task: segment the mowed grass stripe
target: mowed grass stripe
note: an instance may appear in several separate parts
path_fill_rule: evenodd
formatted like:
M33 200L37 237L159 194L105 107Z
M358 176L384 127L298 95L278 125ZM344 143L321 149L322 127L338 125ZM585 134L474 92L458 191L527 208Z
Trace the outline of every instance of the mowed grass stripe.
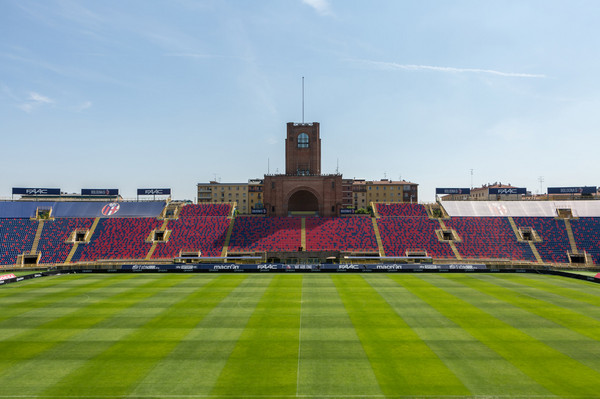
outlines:
M60 285L56 285L65 282L67 279L73 281L80 280L79 284L86 284L88 279L85 278L90 275L78 274L59 274L55 275L42 277L4 285L0 285L0 301L3 298L9 298L9 300L18 300L19 297L23 295L44 295L48 293L47 289L49 290L54 289L58 290L67 288ZM0 271L0 274L8 274L12 272L4 272Z
M293 275L275 275L255 309L212 390L211 395L240 397L247 396L267 396L278 395L287 396L296 394L300 318L303 275L295 274Z
M54 330L62 328L76 328L80 324L87 326L91 325L87 319L91 317L100 320L103 312L111 312L111 308L106 306L106 302L115 302L117 307L121 307L129 301L135 301L138 296L143 298L153 294L164 287L169 287L173 282L162 279L151 278L133 279L129 276L123 278L119 276L114 278L105 277L96 284L89 286L89 291L79 291L79 295L63 299L48 306L12 318L6 321L6 325L2 325L0 331L3 340L9 339L4 332L14 329L18 331L32 331L36 329L47 329L46 338ZM10 339L20 339L18 336ZM95 312L88 312L91 308Z
M303 283L300 348L299 353L298 396L318 397L322 395L359 395L369 396L382 394L370 363L343 303L329 274L304 275Z
M523 281L532 280L536 283L541 283L548 286L556 287L558 292L562 295L570 297L591 303L598 303L600 296L599 284L573 278L566 278L562 276L549 275L545 275L546 278L543 279L543 283L538 279L539 275L526 273L519 273L523 277ZM587 272L579 272L584 274Z
M65 281L67 275L55 275L53 276L47 276L40 278L32 279L0 286L0 300L4 303L10 303L27 302L32 296L41 297L50 293L52 289L59 290L65 290L70 289L66 286L62 285L56 285ZM73 282L80 279L79 284L90 284L82 273L77 275L70 275L69 279ZM0 274L4 274L4 272L0 272Z
M47 281L51 284L46 284L38 289L31 285L20 287L14 290L6 290L10 295L0 298L2 305L2 311L0 315L0 329L6 327L13 328L18 322L13 317L21 315L34 318L44 315L48 307L60 308L62 304L66 313L73 302L86 300L89 290L100 289L104 290L108 287L118 285L122 281L129 280L133 276L127 275L114 276L104 275L85 276L81 274L76 275L63 276L59 279L57 278ZM5 338L0 335L0 339Z
M541 301L530 298L536 296L536 292L529 288L526 293L522 293L522 287L517 284L513 284L503 279L496 279L494 275L490 276L474 275L472 280L467 280L478 285L480 280L492 279L485 283L491 285L492 294L484 288L477 289L468 285L468 286L481 294L481 308L496 317L519 329L534 338L595 370L600 373L600 341L589 336L597 333L597 328L592 327L587 330L588 334L581 334L587 332L580 324L575 328L570 327L567 322L573 320L575 316L569 310ZM485 305L487 301L486 296L505 302L510 305L501 307ZM494 286L494 282L500 284L507 284L515 289L514 295L510 296L510 290ZM584 316L579 316L585 320L583 324L588 324L589 320ZM515 274L514 278L518 281L521 277ZM539 292L540 295L550 295L549 293ZM456 282L464 285L465 281L461 280ZM504 295L497 294L500 290ZM543 275L538 277L544 279ZM566 319L563 315L567 315Z
M91 357L106 345L119 340L123 334L120 330L115 334L112 329L105 328L111 325L110 320L131 309L129 320L136 320L130 316L140 313L141 308L136 305L176 285L187 277L148 279L141 278L130 281L129 290L125 290L103 302L95 302L82 307L68 317L61 317L39 328L28 330L18 340L2 341L0 345L3 351L0 360L0 384L4 389L15 388L14 394L22 394L27 386L34 392L38 392ZM76 327L66 327L74 322ZM86 337L95 337L87 341ZM105 335L101 339L98 335Z
M492 274L489 278L493 277L493 281L497 284L501 284L508 288L514 289L531 296L551 303L556 305L570 309L594 318L600 321L600 297L592 294L589 292L596 292L600 294L600 285L593 283L586 283L592 287L576 285L575 288L566 288L553 284L548 283L548 280L552 280L556 278L555 276L541 275L524 276L521 274L513 275L499 274ZM569 279L564 277L557 277L564 280ZM587 288L588 292L582 290ZM478 275L482 277L487 275Z
M59 307L59 308L48 307L38 310L34 316L24 320L22 315L14 317L6 321L0 328L0 376L7 369L19 362L33 358L57 344L67 340L84 329L91 327L101 319L97 318L92 319L88 317L94 309L99 307L98 301L71 301L68 308ZM137 284L128 288L122 287L117 295L138 295L139 286ZM102 284L100 289L97 284L89 285L90 289L97 290L108 287L111 281L114 285L123 281L117 279L101 280ZM77 323L77 328L68 327L73 320ZM84 292L78 296L88 298Z
M467 395L471 393L457 377L405 322L384 299L360 275L332 275L332 278L370 362L382 391L386 395L398 396L403 395L416 395L420 396L435 395L442 396Z
M474 395L494 396L515 395L550 395L549 391L529 377L511 363L471 335L464 329L417 296L411 292L401 287L397 281L401 276L383 275L369 275L364 277L390 305L395 311L408 325L454 373L470 391Z
M439 275L391 277L397 282L460 326L480 341L502 356L555 395L564 396L597 396L597 383L600 379L600 374L527 334L523 331L491 315L479 307L478 302L486 303L494 308L510 307L505 313L510 317L511 305L497 299L490 302L489 298L482 298L479 292L465 286L457 289L450 278L461 278L468 281L472 276L465 274L455 275ZM444 281L451 283L445 287Z
M90 396L112 396L119 397L128 395L156 364L169 354L184 336L201 321L203 317L234 289L246 277L242 275L230 276L216 276L211 279L195 279L190 275L186 277L198 283L194 290L171 290L159 309L158 313L127 335L100 353L44 391L41 396L70 395L83 397ZM91 387L89 380L94 382Z
M564 327L574 331L584 336L600 342L600 321L586 315L582 312L554 304L544 299L539 298L539 292L529 290L517 284L510 284L510 281L498 278L493 275L487 275L485 276L475 276L470 279L460 279L459 282L466 285L471 288L493 297ZM518 280L520 276L513 276L512 281Z
M170 395L196 396L209 395L245 327L255 308L274 276L270 274L250 275L242 282L225 298L204 317L201 322L182 339L173 351L158 364L152 370L137 386L132 392L130 396L162 396L166 391Z

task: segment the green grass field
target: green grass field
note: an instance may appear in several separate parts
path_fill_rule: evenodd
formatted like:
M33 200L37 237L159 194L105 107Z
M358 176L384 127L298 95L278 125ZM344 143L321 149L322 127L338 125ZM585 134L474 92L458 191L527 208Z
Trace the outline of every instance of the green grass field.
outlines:
M600 285L561 277L519 274L338 274L128 274L68 275L48 277L0 287L0 397L35 397L106 398L121 397L194 398L249 398L518 397L600 397Z

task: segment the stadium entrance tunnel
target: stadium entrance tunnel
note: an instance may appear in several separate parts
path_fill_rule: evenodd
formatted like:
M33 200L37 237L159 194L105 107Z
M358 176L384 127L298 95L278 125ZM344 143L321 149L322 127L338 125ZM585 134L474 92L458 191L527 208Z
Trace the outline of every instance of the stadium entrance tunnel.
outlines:
M518 234L517 238L519 242L542 242L542 240L538 234L537 231L529 227L523 227L518 229Z
M306 212L315 213L315 214L319 212L319 206L317 197L314 194L307 190L300 190L293 194L290 198L288 204L288 212L291 213L300 212L304 213Z
M571 209L569 208L559 208L555 211L557 211L557 217L561 219L572 219L573 217L573 213Z
M583 265L592 265L593 263L593 259L585 252L568 252L568 256L569 258L570 264Z
M38 265L38 263L41 257L41 253L34 253L36 254L28 253L23 253L23 254L17 256L17 264L21 265L22 266L34 266Z
M38 207L36 210L36 219L39 220L47 220L51 219L52 211L52 207Z

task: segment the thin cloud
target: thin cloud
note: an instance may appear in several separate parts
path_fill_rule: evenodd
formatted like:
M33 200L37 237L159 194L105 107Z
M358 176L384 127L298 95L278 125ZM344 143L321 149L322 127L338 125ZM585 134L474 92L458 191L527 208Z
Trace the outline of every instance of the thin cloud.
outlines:
M92 107L92 102L90 101L86 101L76 107L76 111L79 112L81 112Z
M47 97L35 92L31 92L29 97L30 101L34 102L35 103L41 103L50 104L55 102L51 99Z
M525 73L507 72L490 69L468 68L462 68L438 66L407 64L401 64L390 62L385 62L365 60L356 60L362 63L381 69L392 70L408 70L417 71L422 70L452 73L465 73L486 74L506 77L529 78L547 78L547 76L542 74L533 74Z
M18 108L28 113L30 113L37 108L43 105L50 104L54 104L54 100L48 97L43 95L36 92L30 92L26 102L18 105Z
M319 15L324 16L333 15L331 8L331 7L328 0L302 0L303 3L313 8Z
M16 102L20 101L19 97L15 95L9 87L3 83L1 83L0 86L2 93L7 97L11 99Z
M17 106L17 107L25 112L29 113L33 111L34 105L29 103L25 103Z
M4 53L0 52L0 58L6 58L17 63L21 63L51 72L70 79L75 78L83 80L101 82L115 84L124 87L131 87L130 83L115 80L112 76L103 75L91 70L83 70L78 68L59 66L37 59L10 53Z

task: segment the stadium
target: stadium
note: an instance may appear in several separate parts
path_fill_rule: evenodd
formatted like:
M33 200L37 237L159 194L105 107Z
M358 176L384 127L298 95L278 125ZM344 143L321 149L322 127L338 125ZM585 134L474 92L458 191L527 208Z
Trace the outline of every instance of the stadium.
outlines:
M195 203L170 199L170 189L138 189L138 194L153 200L122 201L116 189L83 189L81 195L64 196L59 189L12 188L19 200L0 202L0 302L0 397L149 397L249 398L552 397L595 397L600 376L600 277L600 201L587 198L539 201L505 200L371 203L367 214L343 206L342 175L321 175L319 124L288 124L285 174L264 176L263 203L256 214L238 213L236 201ZM468 189L445 189L439 193L463 195Z

